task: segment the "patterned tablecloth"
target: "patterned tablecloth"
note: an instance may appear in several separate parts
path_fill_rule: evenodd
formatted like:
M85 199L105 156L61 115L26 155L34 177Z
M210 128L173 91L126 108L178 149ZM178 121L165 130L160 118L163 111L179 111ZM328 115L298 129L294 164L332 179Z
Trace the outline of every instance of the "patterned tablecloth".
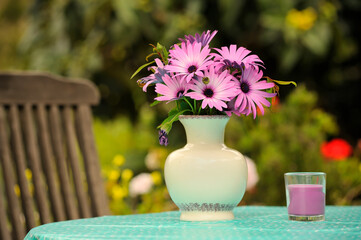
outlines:
M285 207L270 207L248 206L246 207L238 207L234 210L235 220L229 221L207 222L185 222L179 220L180 213L176 211L153 214L127 215L121 216L107 216L101 217L68 221L46 224L35 228L30 231L25 239L131 239L234 239L343 239L361 239L361 206L349 207L342 207L326 206L326 220L321 222L300 222L288 220L287 211Z

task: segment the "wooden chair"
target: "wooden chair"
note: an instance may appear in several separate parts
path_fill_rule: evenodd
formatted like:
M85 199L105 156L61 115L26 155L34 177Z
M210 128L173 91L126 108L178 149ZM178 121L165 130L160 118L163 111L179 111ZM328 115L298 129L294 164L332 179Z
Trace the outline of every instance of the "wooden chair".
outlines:
M57 221L97 216L109 214L108 205L92 130L92 124L91 105L97 104L99 100L99 95L97 90L91 82L82 80L72 80L46 74L0 73L0 236L1 240L14 239L23 239L27 232L36 225Z

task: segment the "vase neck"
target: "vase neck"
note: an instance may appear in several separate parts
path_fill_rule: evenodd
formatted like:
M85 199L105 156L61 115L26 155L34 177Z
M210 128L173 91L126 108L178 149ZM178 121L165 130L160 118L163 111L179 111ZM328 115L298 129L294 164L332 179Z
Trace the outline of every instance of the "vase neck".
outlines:
M180 116L180 121L183 125L185 129L187 138L187 144L224 144L224 135L225 127L230 117L219 115L215 115L213 116Z

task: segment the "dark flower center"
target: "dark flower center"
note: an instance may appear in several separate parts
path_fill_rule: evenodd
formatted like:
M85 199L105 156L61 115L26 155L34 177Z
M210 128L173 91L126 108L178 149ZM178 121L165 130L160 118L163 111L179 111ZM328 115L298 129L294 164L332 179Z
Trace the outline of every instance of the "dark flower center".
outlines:
M224 64L228 67L229 67L233 64L229 61L231 60L226 59L224 61L223 59Z
M178 91L176 96L178 97L176 98L180 98L184 96L184 90L180 90Z
M235 61L234 61L231 66L235 69L240 70L241 68L241 66Z
M188 72L191 73L195 72L197 69L198 68L194 65L192 65L188 67Z
M241 83L241 88L242 92L247 93L249 92L250 88L248 83L244 82Z
M213 90L208 88L206 89L205 89L203 93L206 97L211 98L214 94Z

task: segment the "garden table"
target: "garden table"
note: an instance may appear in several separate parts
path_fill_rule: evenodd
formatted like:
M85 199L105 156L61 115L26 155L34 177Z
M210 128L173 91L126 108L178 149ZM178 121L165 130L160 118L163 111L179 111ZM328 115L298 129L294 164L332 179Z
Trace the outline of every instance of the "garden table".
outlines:
M288 220L287 210L286 207L275 207L245 206L234 209L235 219L231 221L203 222L187 222L179 220L180 213L178 211L148 214L113 216L108 216L51 223L34 228L28 233L25 239L68 239L174 239L275 239L361 239L361 206L344 207L326 206L326 220L319 222L300 222Z

